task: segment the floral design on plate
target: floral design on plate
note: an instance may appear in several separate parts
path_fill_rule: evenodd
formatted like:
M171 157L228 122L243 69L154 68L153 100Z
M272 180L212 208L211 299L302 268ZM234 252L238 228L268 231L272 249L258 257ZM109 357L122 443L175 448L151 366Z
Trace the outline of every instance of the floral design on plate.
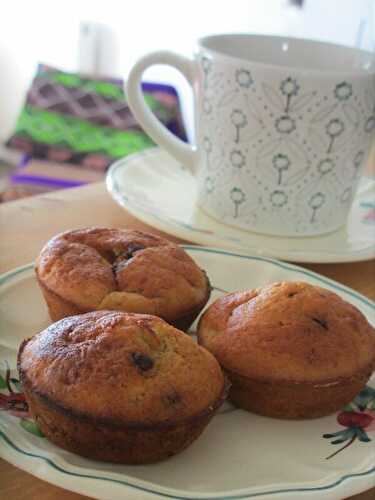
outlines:
M372 442L367 433L375 431L375 389L367 386L354 398L353 402L346 406L337 416L337 422L345 429L332 433L327 433L322 436L326 439L332 439L331 444L336 445L344 443L346 444L325 458L329 460L353 444L357 440L364 443Z
M6 411L11 415L20 419L19 422L21 427L25 430L39 437L44 437L44 436L38 426L31 417L27 403L25 399L19 379L11 376L9 365L6 359L3 363L5 366L5 374L3 377L0 373L0 411Z
M362 218L361 221L362 222L366 224L375 224L375 202L364 202L359 205L364 209L368 209L366 213Z

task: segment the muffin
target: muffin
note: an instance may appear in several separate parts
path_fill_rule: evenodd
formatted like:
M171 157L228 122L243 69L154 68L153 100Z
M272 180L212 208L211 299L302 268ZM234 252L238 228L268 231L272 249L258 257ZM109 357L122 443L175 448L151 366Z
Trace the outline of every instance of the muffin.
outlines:
M192 443L202 432L226 396L225 378L218 363L214 357L190 338L161 319L153 316L111 311L100 311L63 319L21 344L18 355L18 368L26 399L32 415L47 438L60 447L91 459L130 464L155 462L176 454Z
M101 228L90 228L65 232L56 236L49 241L42 250L36 262L36 274L53 322L68 316L99 310L118 310L126 312L144 313L159 316L178 328L187 329L208 301L211 290L207 276L181 247L162 238L139 231Z
M337 411L351 400L365 385L375 366L375 331L360 311L331 291L302 282L279 282L254 290L229 294L218 299L204 312L198 327L198 342L213 353L228 376L232 384L229 397L234 404L249 411L268 416L280 418L311 418L323 416Z

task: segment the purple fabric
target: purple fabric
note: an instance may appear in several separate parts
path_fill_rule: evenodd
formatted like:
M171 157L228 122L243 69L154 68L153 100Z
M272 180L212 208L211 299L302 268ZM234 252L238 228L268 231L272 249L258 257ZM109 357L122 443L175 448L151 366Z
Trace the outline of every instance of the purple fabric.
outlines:
M23 183L48 186L62 188L67 188L81 186L87 184L86 182L82 181L66 180L41 176L24 175L20 174L15 175L11 176L11 182L14 184Z

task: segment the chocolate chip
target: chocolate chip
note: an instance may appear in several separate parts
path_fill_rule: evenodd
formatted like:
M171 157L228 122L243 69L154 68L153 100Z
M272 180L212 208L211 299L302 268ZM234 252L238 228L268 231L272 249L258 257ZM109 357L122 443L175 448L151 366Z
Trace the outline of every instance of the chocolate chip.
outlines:
M326 320L318 318L312 318L312 320L318 324L323 328L326 330L328 330L328 325L326 321Z
M113 271L115 274L119 272L125 267L127 263L134 255L137 252L146 248L142 245L134 243L133 245L132 243L127 246L126 250L117 255L116 260L112 261L112 265Z
M121 257L128 260L132 258L136 252L145 249L144 245L135 243L130 243L127 247L123 254L122 252L122 254Z
M298 293L296 292L291 292L288 294L288 298L290 298L296 295Z
M154 364L154 362L150 357L146 355L141 353L136 352L131 354L131 356L132 360L139 370L143 372L147 371L153 368Z
M165 398L169 406L170 405L174 405L179 403L183 400L182 399L181 395L176 392L174 392L169 394L165 397Z
M113 272L115 275L122 270L122 268L126 265L127 259L117 258L115 262L112 264L112 268Z
M98 250L101 255L108 263L113 264L115 261L117 257L116 253L110 250L98 249Z
M168 401L172 404L176 404L180 402L181 402L182 398L181 397L178 393L175 392L167 396Z

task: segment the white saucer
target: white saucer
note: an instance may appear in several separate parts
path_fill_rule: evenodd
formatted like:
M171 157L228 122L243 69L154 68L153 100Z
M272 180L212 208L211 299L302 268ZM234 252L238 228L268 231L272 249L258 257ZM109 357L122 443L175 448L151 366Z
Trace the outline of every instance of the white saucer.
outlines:
M223 224L207 215L200 208L195 208L196 188L196 181L189 172L168 154L158 147L130 156L113 164L107 175L107 187L114 199L136 217L158 229L186 240L199 244L244 250L250 253L298 262L324 263L337 262L350 262L368 260L375 257L375 180L367 177L362 179L346 226L335 232L324 236L300 238L274 237L246 231Z

